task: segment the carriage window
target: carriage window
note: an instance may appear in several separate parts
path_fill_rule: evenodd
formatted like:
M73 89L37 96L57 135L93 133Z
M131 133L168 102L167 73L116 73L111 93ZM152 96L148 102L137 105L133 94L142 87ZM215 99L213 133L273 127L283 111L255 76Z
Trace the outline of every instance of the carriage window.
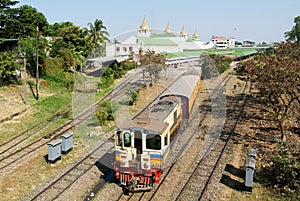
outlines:
M147 135L146 144L146 148L149 149L160 150L161 148L161 139L160 135L149 134Z
M164 139L164 145L167 146L168 144L168 135L166 135Z
M116 132L116 143L115 141L116 145L117 146L121 146L122 144L122 137L121 132L123 132L119 130L117 131Z
M124 134L124 147L131 147L131 137L130 133L126 132Z

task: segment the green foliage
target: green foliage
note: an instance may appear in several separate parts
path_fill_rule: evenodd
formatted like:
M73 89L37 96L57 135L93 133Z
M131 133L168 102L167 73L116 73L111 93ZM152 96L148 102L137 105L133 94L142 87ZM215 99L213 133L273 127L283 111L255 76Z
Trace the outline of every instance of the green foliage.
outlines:
M59 85L63 86L68 89L72 89L74 82L74 80L73 73L69 73L65 71L64 66L64 62L63 58L47 58L46 61L46 75L45 77L49 83L50 82L53 85Z
M114 72L111 68L107 67L108 68L104 68L102 78L101 76L100 86L101 88L105 88L111 86L113 84L114 80Z
M119 65L116 63L111 67L106 67L102 69L104 69L103 72L100 83L100 87L102 88L106 88L110 86L114 83L114 80L122 77L122 76L128 71L123 68L124 67L123 65Z
M294 149L286 146L281 146L279 151L275 156L274 154L270 163L271 165L264 169L260 173L265 179L265 184L275 187L279 191L287 193L296 191L299 192L300 182L300 159L299 150Z
M30 74L31 76L35 76L36 74L36 38L29 38L25 39L19 39L19 51L23 54L25 54L27 66L27 70ZM41 76L45 76L45 64L46 54L45 47L47 47L48 43L46 39L44 38L39 38L38 45L39 66L39 75Z
M133 69L136 68L136 63L135 62L126 60L126 62L125 60L122 64L121 62L121 66L124 71L128 71Z
M65 78L63 67L63 59L61 58L47 58L45 62L46 64L46 76L45 76L47 80L52 82L55 83L63 83L64 81L64 76Z
M135 91L131 94L131 98L129 102L129 105L133 105L137 102L139 95L139 91Z
M50 24L47 28L47 30L45 30L45 35L55 37L59 37L63 36L61 34L61 29L65 27L72 26L73 26L75 25L71 22L62 22L58 23Z
M27 37L32 37L36 35L36 27L38 26L40 31L42 32L47 29L48 25L48 24L47 20L43 14L37 11L38 10L28 5L24 5L17 8L13 8L7 9L6 14L4 18L3 16L2 23L3 25L0 34L0 38L9 38L11 39Z
M9 84L16 81L15 72L17 68L16 57L15 53L11 52L5 52L0 54L0 85Z
M219 73L221 74L229 68L232 61L232 59L231 58L227 58L223 56L214 54L212 54L208 55L212 58L217 68Z
M101 126L103 126L107 124L107 121L113 121L114 119L113 115L112 114L112 108L110 102L106 101L104 101L99 104L99 108L97 112L96 111L96 116Z
M288 41L293 41L299 43L300 43L300 16L297 16L294 20L295 26L293 26L292 30L288 32L285 32L285 37L286 37Z
M88 33L89 34L88 39L93 45L93 48L95 48L100 45L104 45L106 41L110 40L108 38L109 35L107 31L106 32L106 28L103 24L103 21L98 19L96 19L94 23L95 24L89 23L88 24L89 28Z

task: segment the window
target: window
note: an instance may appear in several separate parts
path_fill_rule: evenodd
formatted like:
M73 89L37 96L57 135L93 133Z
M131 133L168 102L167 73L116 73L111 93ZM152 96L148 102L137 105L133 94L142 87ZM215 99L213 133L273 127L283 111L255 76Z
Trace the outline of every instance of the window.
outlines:
M131 147L131 134L129 132L125 132L123 136L124 136L124 147Z
M117 130L119 131L116 131L116 143L115 141L116 146L121 146L122 144L122 134L121 136L122 131L121 130Z
M133 50L133 48L131 47L129 47L129 51L132 52Z
M146 148L149 149L160 150L161 148L161 139L160 135L148 134L146 140Z
M125 51L126 53L127 49L126 47L125 47L123 47L123 51Z
M116 50L117 51L119 52L120 51L120 47L117 47Z
M173 114L173 121L174 127L177 121L177 109Z
M166 135L164 139L164 145L167 146L168 144L168 135Z

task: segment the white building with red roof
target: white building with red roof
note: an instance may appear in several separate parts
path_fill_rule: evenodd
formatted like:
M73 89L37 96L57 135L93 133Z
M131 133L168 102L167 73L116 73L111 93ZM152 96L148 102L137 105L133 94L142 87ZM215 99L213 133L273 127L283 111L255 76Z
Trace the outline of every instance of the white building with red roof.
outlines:
M221 36L217 36L213 35L211 39L211 42L215 45L213 46L217 49L226 49L235 47L235 39L233 38L228 38Z

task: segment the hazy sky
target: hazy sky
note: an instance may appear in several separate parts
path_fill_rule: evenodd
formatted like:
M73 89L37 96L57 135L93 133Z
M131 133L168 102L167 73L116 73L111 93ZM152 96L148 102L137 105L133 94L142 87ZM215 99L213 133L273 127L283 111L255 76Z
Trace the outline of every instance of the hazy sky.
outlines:
M111 38L123 33L137 30L141 23L144 16L146 16L147 21L151 28L164 30L168 22L175 33L179 33L183 25L186 31L191 35L197 30L200 36L200 40L207 41L214 35L229 37L234 37L239 41L248 40L258 42L264 42L280 41L284 40L284 32L290 30L294 24L293 19L300 14L300 0L249 0L245 1L239 0L216 0L212 1L204 0L103 0L18 0L21 2L17 6L26 4L31 6L42 12L51 24L57 22L70 21L82 27L86 27L89 22L93 22L97 19L101 19L109 32Z

